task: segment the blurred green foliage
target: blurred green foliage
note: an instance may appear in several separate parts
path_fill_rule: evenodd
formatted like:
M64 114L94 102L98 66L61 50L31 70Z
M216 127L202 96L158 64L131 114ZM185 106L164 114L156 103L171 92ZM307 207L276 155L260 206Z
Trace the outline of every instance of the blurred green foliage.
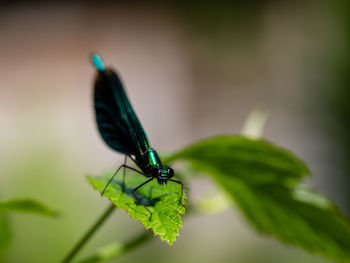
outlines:
M58 214L55 211L42 204L43 203L30 199L17 199L13 200L5 201L0 201L0 213L3 212L25 212L32 213L49 216L55 216Z
M300 185L300 180L309 173L304 163L287 151L263 140L253 140L238 136L222 136L201 141L190 146L168 158L167 162L172 162L176 160L187 160L194 169L208 174L220 185L235 202L242 211L247 219L261 232L274 236L284 242L299 246L311 252L316 252L339 262L350 262L350 228L349 223L336 207L324 198L304 186Z
M0 259L4 252L5 252L6 247L10 244L11 234L9 220L7 217L7 213L12 212L18 212L31 213L46 216L56 216L58 213L44 205L40 202L30 199L15 199L17 200L0 201Z

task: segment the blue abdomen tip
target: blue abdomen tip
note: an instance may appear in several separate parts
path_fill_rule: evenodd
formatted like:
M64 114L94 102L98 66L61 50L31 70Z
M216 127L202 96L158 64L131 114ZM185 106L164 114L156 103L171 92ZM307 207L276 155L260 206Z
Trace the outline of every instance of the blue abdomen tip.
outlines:
M105 70L105 66L102 59L101 58L98 54L94 53L93 53L91 57L91 60L95 68L99 71L103 71Z

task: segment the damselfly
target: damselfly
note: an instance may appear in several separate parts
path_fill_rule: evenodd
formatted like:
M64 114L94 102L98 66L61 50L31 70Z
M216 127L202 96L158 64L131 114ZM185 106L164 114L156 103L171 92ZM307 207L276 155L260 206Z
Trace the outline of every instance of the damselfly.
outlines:
M123 173L123 190L125 186L124 180L126 168L138 173L148 178L145 182L134 188L131 192L135 199L140 201L135 193L140 188L156 178L160 185L166 184L170 181L181 185L181 193L179 203L182 204L183 190L183 185L180 181L173 179L174 173L173 169L167 166L163 165L156 151L152 148L149 140L129 101L120 79L116 73L110 68L105 66L102 60L98 54L93 54L91 58L94 65L98 72L95 80L94 89L94 97L96 120L98 128L102 137L109 147L118 152L125 154L124 164L119 167L110 179L102 192L103 195L108 186L113 180L121 168L124 168ZM138 166L140 170L131 167L126 164L127 156ZM150 213L150 220L152 216L151 211L144 205L142 204L146 210Z

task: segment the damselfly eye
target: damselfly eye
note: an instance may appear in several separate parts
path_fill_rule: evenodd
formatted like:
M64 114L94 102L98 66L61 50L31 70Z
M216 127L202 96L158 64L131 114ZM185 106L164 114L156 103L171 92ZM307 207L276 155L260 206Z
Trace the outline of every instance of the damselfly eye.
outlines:
M168 174L169 178L173 177L174 175L174 170L171 168L168 169Z

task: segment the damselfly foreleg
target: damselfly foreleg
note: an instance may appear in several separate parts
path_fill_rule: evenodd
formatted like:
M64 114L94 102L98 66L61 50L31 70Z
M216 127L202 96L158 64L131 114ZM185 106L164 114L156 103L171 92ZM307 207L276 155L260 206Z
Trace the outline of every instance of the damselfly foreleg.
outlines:
M107 188L117 174L121 168L124 168L123 179L123 184L122 188L124 192L125 186L125 172L126 168L127 168L144 176L146 175L142 172L136 169L125 164L122 164L116 171L113 175L109 180L101 194L102 197L104 193Z

